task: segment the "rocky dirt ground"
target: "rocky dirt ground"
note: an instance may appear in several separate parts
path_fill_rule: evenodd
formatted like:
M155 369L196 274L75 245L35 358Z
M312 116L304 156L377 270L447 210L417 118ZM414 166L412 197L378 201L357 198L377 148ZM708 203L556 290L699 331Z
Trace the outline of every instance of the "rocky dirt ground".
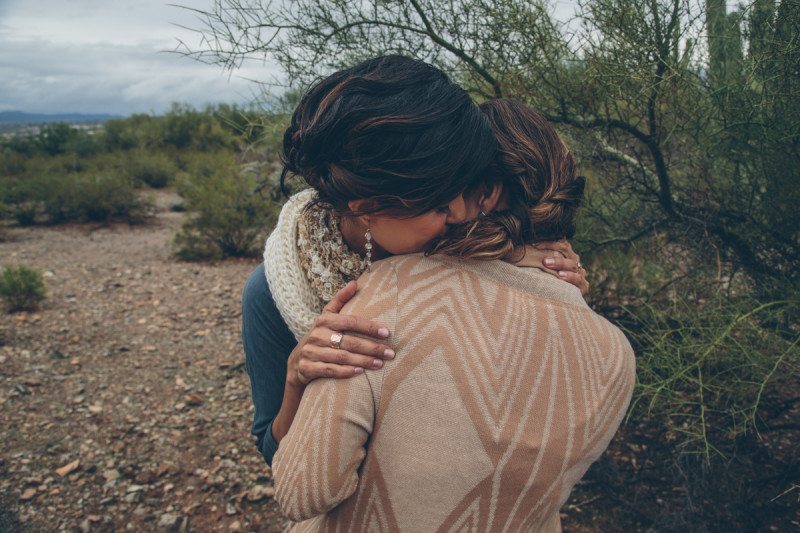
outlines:
M280 531L286 523L272 499L271 475L250 438L251 405L240 340L240 295L243 282L259 260L229 260L213 264L180 263L170 256L170 240L186 215L168 209L180 199L169 191L157 192L157 216L145 225L71 226L9 228L0 242L0 264L28 264L44 270L49 296L37 313L0 313L0 531ZM641 481L660 462L650 457L659 440L626 428L574 493L562 513L565 531L651 530L660 505L683 490L662 477ZM771 507L762 510L766 518L757 520L768 530L779 531L798 523L799 515L788 505L778 513ZM786 440L787 450L797 448Z
M10 229L0 247L1 264L28 264L44 270L49 296L37 313L0 314L5 340L0 349L0 500L0 530L250 530L279 531L285 523L273 501L270 471L256 451L249 434L250 400L240 341L240 296L242 284L258 260L197 264L177 262L170 257L170 242L184 215L167 209L178 197L159 192L157 218L143 226L116 225L103 227L83 225Z

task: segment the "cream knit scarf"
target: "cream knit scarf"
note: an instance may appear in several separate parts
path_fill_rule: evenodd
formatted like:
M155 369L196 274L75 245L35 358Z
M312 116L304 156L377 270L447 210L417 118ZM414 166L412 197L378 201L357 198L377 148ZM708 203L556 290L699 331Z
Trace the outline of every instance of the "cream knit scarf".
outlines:
M320 208L304 209L315 198L315 192L310 188L293 195L283 207L276 226L267 240L264 253L265 275L277 309L298 341L310 330L325 304L347 282L360 276L366 268L366 262L343 242L338 226L338 217Z

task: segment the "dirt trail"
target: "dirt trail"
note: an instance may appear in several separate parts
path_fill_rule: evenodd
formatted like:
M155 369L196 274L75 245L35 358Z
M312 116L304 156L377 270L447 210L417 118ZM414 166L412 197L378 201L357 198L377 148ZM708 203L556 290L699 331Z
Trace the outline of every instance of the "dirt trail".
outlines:
M126 530L279 530L284 522L270 496L271 476L248 435L251 416L248 381L241 365L240 298L242 284L257 261L229 261L208 265L177 262L169 256L170 240L185 215L168 211L178 198L171 192L158 192L156 219L143 226L116 225L104 227L82 225L9 229L7 241L0 242L0 264L27 264L44 270L49 296L38 313L0 314L4 340L0 350L0 529L65 530L79 529Z

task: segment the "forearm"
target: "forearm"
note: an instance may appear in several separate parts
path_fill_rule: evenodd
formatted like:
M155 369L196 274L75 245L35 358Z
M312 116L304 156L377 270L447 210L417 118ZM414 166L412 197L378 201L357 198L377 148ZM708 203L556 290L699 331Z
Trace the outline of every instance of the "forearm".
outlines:
M293 383L288 378L284 390L283 399L279 410L276 416L272 422L272 434L275 441L279 443L288 432L297 413L302 398L305 385Z

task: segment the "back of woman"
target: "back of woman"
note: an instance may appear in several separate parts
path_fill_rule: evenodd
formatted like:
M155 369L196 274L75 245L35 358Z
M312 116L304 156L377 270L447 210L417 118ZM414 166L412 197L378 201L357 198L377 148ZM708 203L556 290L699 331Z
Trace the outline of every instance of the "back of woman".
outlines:
M333 511L297 526L299 530L398 531L503 530L560 530L559 509L576 483L607 446L625 412L635 380L633 354L622 332L587 307L578 289L540 271L499 261L473 261L415 255L381 260L363 280L363 289L344 311L384 320L395 333L391 342L398 356L383 368L346 381L318 380L306 391L301 409L275 460L277 498L288 515L296 520L312 517L345 502Z
M395 531L560 531L559 509L578 480L608 445L628 406L635 380L634 353L621 331L587 307L578 289L534 267L524 258L534 242L573 236L575 211L583 195L583 179L575 175L574 158L543 118L514 101L498 101L482 105L501 144L494 175L500 178L473 192L480 205L493 204L474 221L455 228L432 247L433 256L417 254L383 260L359 280L360 291L342 312L376 319L393 331L389 343L397 356L382 367L345 381L317 380L305 390L299 411L273 462L277 501L299 530Z

